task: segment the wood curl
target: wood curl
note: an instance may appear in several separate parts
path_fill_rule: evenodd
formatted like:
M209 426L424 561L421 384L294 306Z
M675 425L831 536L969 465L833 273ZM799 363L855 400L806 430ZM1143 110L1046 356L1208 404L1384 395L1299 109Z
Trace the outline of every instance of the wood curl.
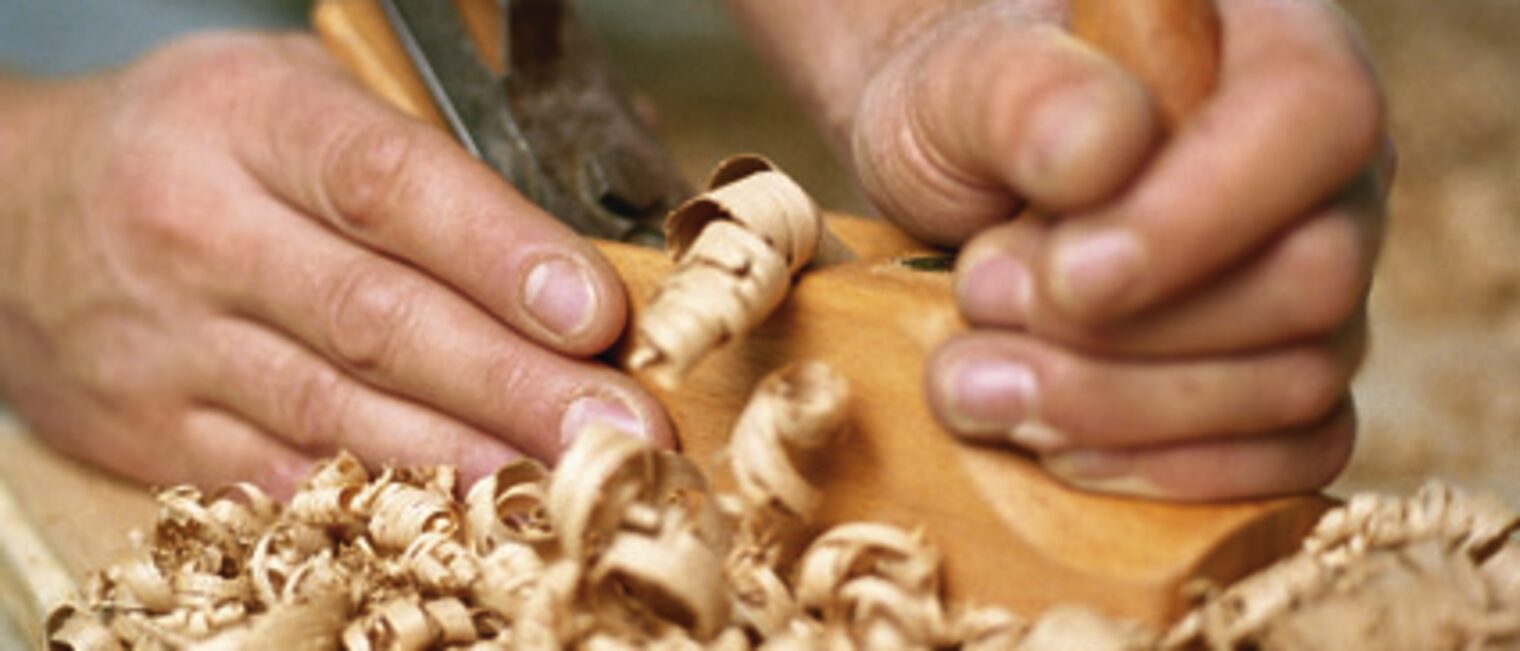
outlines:
M1410 499L1368 494L1353 496L1346 504L1323 517L1298 554L1212 595L1173 629L1163 644L1170 649L1200 643L1214 650L1255 649L1507 649L1520 647L1520 592L1512 587L1520 583L1520 544L1513 539L1520 515L1490 497L1472 496L1444 483L1432 482Z
M734 425L729 457L740 494L749 509L776 511L805 521L811 519L819 498L817 491L799 471L797 461L822 448L845 423L849 401L849 392L846 380L825 363L805 361L784 368L763 380Z
M659 385L674 389L684 374L708 352L758 326L780 303L788 292L793 276L812 260L824 238L822 212L804 190L767 160L756 156L740 156L724 162L713 175L708 191L677 208L667 219L667 242L678 266L662 282L636 319L630 368L646 372Z
M144 550L87 580L79 600L58 606L44 622L50 648L83 650L296 648L301 649L800 649L947 648L1034 651L1075 648L1112 651L1206 648L1219 651L1413 648L1495 650L1520 646L1520 546L1513 537L1518 515L1496 502L1433 484L1412 498L1358 497L1325 518L1299 555L1205 598L1197 609L1166 635L1081 608L1058 607L1031 621L995 607L946 604L940 592L940 557L922 534L878 523L849 523L823 532L792 562L761 532L806 527L805 517L774 518L742 505L724 512L699 473L685 459L608 428L586 430L554 474L530 465L510 466L478 485L462 503L453 500L450 473L392 470L373 478L333 470L343 459L319 469L301 490L319 493L337 485L358 486L352 498L305 510L266 502L247 488L207 494L181 487L160 494L162 510ZM798 431L837 422L809 391L766 391L754 400L779 400L776 413L815 414L813 418L777 418L775 441L818 440ZM507 523L539 508L548 526L524 540ZM461 526L428 525L444 512L467 514ZM404 546L377 541L398 531L412 532ZM372 526L378 516L402 520L392 528ZM771 455L775 462L798 463L792 455ZM334 504L348 511L334 519Z

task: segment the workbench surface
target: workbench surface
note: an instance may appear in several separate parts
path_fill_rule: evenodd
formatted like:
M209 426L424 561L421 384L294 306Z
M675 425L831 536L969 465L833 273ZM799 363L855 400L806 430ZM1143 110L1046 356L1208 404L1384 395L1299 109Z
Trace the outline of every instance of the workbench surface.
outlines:
M17 558L11 553L0 553L0 603L9 625L0 627L0 649L20 648L15 633L30 641L40 639L40 622L46 606L38 601L66 586L52 576L49 567L61 569L68 579L76 581L92 570L100 568L130 549L129 531L150 525L156 509L148 490L111 477L57 453L24 432L14 419L0 416L0 541L0 551L29 548L24 538L34 532L44 547L39 554Z

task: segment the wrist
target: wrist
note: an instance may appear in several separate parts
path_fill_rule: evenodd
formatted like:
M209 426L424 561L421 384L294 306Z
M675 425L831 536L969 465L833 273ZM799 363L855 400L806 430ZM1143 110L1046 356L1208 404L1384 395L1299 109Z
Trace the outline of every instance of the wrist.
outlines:
M40 222L49 218L48 204L55 204L67 189L59 182L78 161L65 150L79 127L79 117L96 83L90 79L62 81L30 79L0 72L0 176L8 189L0 197L0 307L13 308L21 298L30 261L41 255Z

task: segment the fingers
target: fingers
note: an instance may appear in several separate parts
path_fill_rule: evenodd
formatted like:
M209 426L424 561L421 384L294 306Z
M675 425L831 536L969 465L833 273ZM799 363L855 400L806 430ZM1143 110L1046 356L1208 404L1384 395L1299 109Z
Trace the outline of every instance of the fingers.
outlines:
M589 420L602 420L661 445L670 445L673 437L659 406L630 378L600 364L566 358L542 348L502 325L474 304L430 278L396 262L360 249L276 206L265 206L261 221L242 220L246 244L238 257L239 273L230 274L217 288L237 311L269 324L323 356L332 366L371 385L439 413L448 414L537 458L554 461Z
M1128 448L1237 437L1292 430L1320 420L1344 399L1356 359L1328 345L1300 346L1250 355L1146 362L1082 356L1035 338L1013 333L975 332L955 339L938 351L930 362L928 394L934 410L949 428L973 440L1010 442L1041 453L1090 448Z
M522 455L500 440L428 408L381 393L353 379L305 349L254 323L226 318L215 323L205 335L209 345L206 375L201 388L203 398L243 417L290 446L317 456L329 456L345 448L374 466L393 462L454 464L465 477L479 477Z
M1087 490L1183 501L1215 501L1309 492L1326 487L1348 463L1354 446L1356 422L1353 408L1349 400L1322 422L1301 429L1249 438L1196 442L1167 447L1120 450L1097 449L1077 450L1044 456L1040 459L1046 468L1067 483Z
M967 12L937 27L887 64L865 91L853 129L852 148L861 183L878 207L914 235L937 244L956 245L977 231L1011 217L1024 198L1044 208L1063 210L1085 207L1112 194L1132 176L1160 134L1159 116L1142 86L1113 63L1047 20L1039 20L996 5Z
M1357 362L1353 337L1334 345L1300 346L1243 356L1145 362L1081 356L1040 340L1014 333L974 332L957 338L938 351L929 363L927 396L942 424L970 442L1014 444L1036 452L1044 465L1064 481L1085 489L1175 500L1216 500L1286 493L1323 487L1346 465L1355 431L1347 384Z
M1307 219L1239 268L1163 306L1117 322L1095 325L1071 318L1041 292L1038 261L1051 244L1051 225L1036 220L1018 220L979 234L961 254L956 293L963 313L971 324L984 327L1019 327L1043 338L1092 353L1155 357L1227 353L1318 339L1341 328L1359 309L1369 287L1381 230L1381 201L1346 201Z
M241 417L217 408L196 406L183 417L176 453L185 459L164 478L164 485L188 481L208 490L242 481L252 481L278 500L289 498L311 470L314 460Z
M1067 219L1052 232L1041 275L1052 303L1073 318L1096 323L1131 316L1195 286L1263 246L1345 184L1374 157L1383 143L1383 110L1381 94L1359 51L1338 15L1324 3L1238 0L1220 3L1224 32L1220 86L1216 93L1160 153L1128 192L1098 211Z
M344 236L417 267L464 294L531 339L569 354L586 355L605 349L621 332L627 310L621 285L612 270L590 244L525 199L486 166L475 160L438 130L400 116L342 76L330 72L293 74L266 97L254 123L265 127L244 132L233 146L251 173L276 194Z

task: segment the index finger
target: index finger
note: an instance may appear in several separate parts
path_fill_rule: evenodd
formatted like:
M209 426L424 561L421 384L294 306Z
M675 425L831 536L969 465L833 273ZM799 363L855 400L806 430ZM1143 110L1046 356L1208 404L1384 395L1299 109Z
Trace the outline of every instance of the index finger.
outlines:
M519 194L511 185L436 129L405 117L383 104L337 70L317 71L292 71L255 113L258 127L247 131L235 146L252 174L284 199L346 237L424 270L478 303L528 337L566 353L584 355L605 349L623 329L626 301L617 275L591 244Z
M1106 208L1059 223L1044 264L1044 288L1057 306L1078 320L1106 321L1137 313L1201 283L1260 249L1350 181L1382 145L1383 102L1370 68L1340 14L1318 1L1220 0L1224 34L1220 83L1215 95L1184 126L1127 193Z

